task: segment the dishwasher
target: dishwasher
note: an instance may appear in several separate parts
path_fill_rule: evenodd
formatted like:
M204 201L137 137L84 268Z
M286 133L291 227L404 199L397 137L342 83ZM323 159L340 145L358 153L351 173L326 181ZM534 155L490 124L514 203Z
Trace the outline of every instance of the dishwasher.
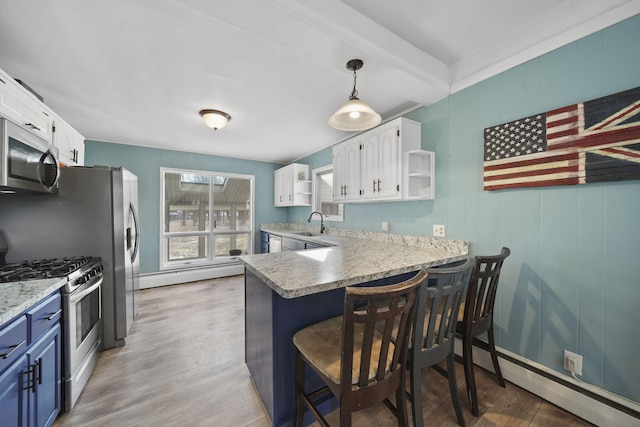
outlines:
M280 236L275 236L277 235L270 234L269 239L269 253L281 252L282 244L282 240Z

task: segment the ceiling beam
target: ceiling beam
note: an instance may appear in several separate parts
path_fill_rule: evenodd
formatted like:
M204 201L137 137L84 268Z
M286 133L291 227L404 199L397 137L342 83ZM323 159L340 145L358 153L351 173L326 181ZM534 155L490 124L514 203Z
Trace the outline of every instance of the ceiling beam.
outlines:
M389 66L399 69L414 76L428 84L445 96L449 93L449 69L447 65L435 58L338 0L324 0L320 2L315 0L267 0L271 3L287 11L300 19L334 37L368 54Z

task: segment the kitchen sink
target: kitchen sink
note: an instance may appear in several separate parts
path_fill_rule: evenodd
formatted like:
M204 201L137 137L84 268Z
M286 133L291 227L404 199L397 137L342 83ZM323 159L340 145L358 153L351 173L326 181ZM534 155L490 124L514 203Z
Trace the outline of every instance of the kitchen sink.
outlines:
M293 231L289 233L292 234L303 236L320 236L321 234L309 232L307 231Z

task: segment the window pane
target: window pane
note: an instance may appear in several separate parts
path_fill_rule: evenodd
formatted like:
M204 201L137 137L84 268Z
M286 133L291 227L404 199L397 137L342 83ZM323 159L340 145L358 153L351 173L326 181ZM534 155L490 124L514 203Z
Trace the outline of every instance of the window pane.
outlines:
M241 250L243 254L249 253L249 234L242 234L226 235L222 235L217 235L214 237L215 241L215 256L229 256L232 249L237 249Z
M216 232L231 230L235 231L250 230L252 225L250 199L251 201L251 188L249 179L242 178L220 177L214 176L213 197L215 228ZM218 255L217 249L215 254Z
M333 215L339 215L338 203L333 202L333 175L332 171L327 173L319 174L318 176L320 179L320 207L322 214L326 216Z
M201 174L165 173L165 232L209 231L209 176Z
M171 237L167 238L168 250L168 257L169 261L179 260L202 259L207 259L207 236L182 236L180 237Z

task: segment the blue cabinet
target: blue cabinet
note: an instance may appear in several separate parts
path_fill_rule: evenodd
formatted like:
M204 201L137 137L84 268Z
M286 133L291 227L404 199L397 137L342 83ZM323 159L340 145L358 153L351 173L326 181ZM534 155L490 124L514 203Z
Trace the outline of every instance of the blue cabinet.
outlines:
M267 232L261 231L261 253L268 253L269 251L269 233Z
M284 298L268 286L264 281L251 271L245 268L245 362L249 370L252 380L274 427L293 427L295 423L295 384L293 335L299 330L314 323L339 315L343 313L345 289L341 288L290 299ZM367 282L367 286L380 286L408 279L416 273L412 272ZM324 384L314 372L307 370L307 389L317 389ZM320 404L322 413L327 413L338 407L337 402L333 397ZM311 423L313 417L307 411L305 425Z
M3 426L11 427L16 426L38 427L51 426L62 408L62 367L61 298L60 293L56 292L9 323L0 330L0 361L10 360L10 365L0 364L0 410Z
M2 414L2 424L8 426L22 426L26 425L28 405L27 403L28 395L23 389L23 384L27 378L20 374L29 372L29 365L26 353L18 357L16 362L6 369L0 375L0 414Z

